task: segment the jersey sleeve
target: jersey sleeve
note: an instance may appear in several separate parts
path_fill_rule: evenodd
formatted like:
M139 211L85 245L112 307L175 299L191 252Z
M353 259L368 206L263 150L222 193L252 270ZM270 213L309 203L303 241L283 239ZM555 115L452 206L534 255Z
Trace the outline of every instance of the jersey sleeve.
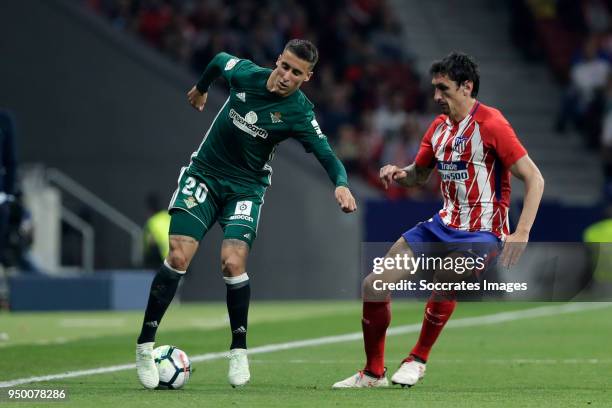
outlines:
M214 57L208 65L195 87L202 93L206 93L214 80L221 76L228 81L229 84L232 85L232 80L238 68L237 67L249 60L242 60L225 52L221 52Z
M431 124L423 137L419 150L416 156L415 161L416 166L426 168L432 168L435 164L435 153L433 149L432 142L432 137L435 130L440 124L442 120L441 117L437 117Z
M485 125L484 130L483 141L493 149L505 168L509 168L527 153L510 124L501 114L500 117L496 118Z
M304 121L293 127L295 137L304 147L307 153L313 153L328 175L330 179L336 187L341 186L348 186L348 180L345 168L341 162L336 156L328 142L327 138L320 128L312 111Z

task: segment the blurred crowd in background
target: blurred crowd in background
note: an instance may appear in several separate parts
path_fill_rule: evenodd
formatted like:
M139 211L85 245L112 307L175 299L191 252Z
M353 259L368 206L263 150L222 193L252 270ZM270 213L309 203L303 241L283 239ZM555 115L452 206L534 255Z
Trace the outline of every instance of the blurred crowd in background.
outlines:
M556 131L563 134L571 127L579 131L583 138L585 146L601 153L603 159L607 196L612 198L612 0L522 0L512 2L512 34L515 42L523 52L526 58L534 60L544 58L557 78L565 87L561 100L550 102L559 104L558 115L553 125Z
M313 77L302 89L314 103L318 121L353 178L360 177L392 199L431 199L439 196L439 178L435 172L428 185L422 188L408 189L395 185L384 191L378 177L380 166L389 163L404 166L410 164L417 154L422 136L439 110L434 106L429 76L420 77L415 68L415 61L403 39L409 27L402 27L387 0L260 0L80 0L88 9L107 19L112 26L131 35L199 76L216 53L224 51L272 68L285 43L292 38L307 38L319 47L320 59ZM558 106L558 116L552 125L561 135L576 131L583 137L585 146L601 154L607 180L608 202L612 199L612 0L504 0L511 12L511 36L527 61L547 64L563 88L562 96L549 98L551 105ZM18 127L11 112L0 108L0 277L0 309L7 303L7 277L16 271L40 276L51 270L31 254L35 236L35 219L19 186L15 142ZM167 252L168 214L158 198L151 194L147 198L147 219L144 230L145 267L156 267ZM84 264L82 233L64 221L61 225L60 265L69 268ZM591 225L583 235L586 242L610 242L612 238L612 205L603 221ZM87 208L74 210L85 223L95 225L95 215Z
M233 1L205 0L84 0L90 9L107 17L116 28L131 32L177 62L189 66L196 75L200 74L215 54L222 51L251 60L262 66L272 67L286 42L293 38L307 38L319 47L320 57L313 78L303 89L314 104L318 121L350 173L361 176L371 184L382 189L378 176L380 166L389 163L405 166L412 162L418 150L421 138L434 115L429 87L424 87L413 67L413 62L402 41L402 28L385 0L310 1L306 0L266 1L237 0ZM432 176L431 184L421 189L406 189L394 186L385 192L389 198L416 197L430 197L438 194L438 180Z
M349 172L361 176L371 184L382 189L377 176L380 166L387 163L406 165L412 162L418 150L421 137L435 114L427 81L420 78L413 67L413 59L402 40L402 28L386 0L346 0L330 2L299 0L253 2L249 0L84 0L90 9L108 18L116 28L133 33L174 60L189 67L198 76L217 52L224 51L272 68L285 42L292 38L306 38L318 45L321 56L312 81L303 88L315 105L318 120ZM561 100L550 101L559 105L554 127L561 135L573 128L583 135L585 146L602 153L607 183L612 188L612 0L507 0L512 12L511 31L514 42L529 60L545 59L557 79L565 88ZM385 192L389 198L432 196L437 194L438 180L434 178L426 188L408 190L395 186Z

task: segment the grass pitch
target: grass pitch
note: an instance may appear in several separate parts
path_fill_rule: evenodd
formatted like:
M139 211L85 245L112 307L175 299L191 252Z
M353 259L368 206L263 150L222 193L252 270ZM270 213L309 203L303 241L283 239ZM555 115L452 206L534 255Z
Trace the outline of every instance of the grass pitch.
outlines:
M411 389L330 390L331 384L352 374L364 366L363 347L359 340L251 355L251 384L239 389L232 389L227 382L227 360L221 359L194 363L195 372L185 388L177 391L152 391L141 389L133 370L32 383L12 388L62 388L68 390L70 400L50 405L73 407L167 407L177 405L211 407L242 406L246 407L303 406L457 407L490 406L544 407L612 407L612 305L604 308L469 327L447 327L433 350L424 381ZM21 378L132 363L135 339L142 319L142 312L0 314L0 333L6 333L0 344L0 382ZM249 330L249 347L360 332L360 304L355 302L253 302ZM175 344L192 356L226 350L230 340L224 304L198 304L172 307L164 319L157 337L157 344ZM483 303L462 303L450 321L508 311L530 309L551 304ZM418 332L387 337L387 365L391 374L414 343ZM423 305L419 303L394 302L392 327L421 323ZM47 406L51 403L7 403L3 396L0 405L26 407ZM0 388L5 396L8 388Z

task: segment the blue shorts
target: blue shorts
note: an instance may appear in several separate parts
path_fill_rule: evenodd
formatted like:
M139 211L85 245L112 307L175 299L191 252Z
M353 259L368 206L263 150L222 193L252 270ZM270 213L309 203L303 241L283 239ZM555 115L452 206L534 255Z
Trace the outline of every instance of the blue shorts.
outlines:
M460 253L465 256L485 258L487 267L493 263L500 252L502 248L501 240L491 232L483 231L470 232L458 230L445 225L438 214L428 220L421 222L414 227L402 234L402 236L406 241L412 250L415 256L436 257L443 257L450 253Z

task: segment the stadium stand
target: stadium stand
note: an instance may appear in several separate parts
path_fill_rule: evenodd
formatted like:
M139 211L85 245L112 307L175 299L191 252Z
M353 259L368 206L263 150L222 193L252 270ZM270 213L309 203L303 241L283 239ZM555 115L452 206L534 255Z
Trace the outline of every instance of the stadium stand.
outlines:
M555 130L560 133L566 132L569 125L573 125L580 133L584 143L589 149L599 152L603 163L603 170L606 180L604 189L606 196L610 197L612 174L612 112L612 75L610 63L612 59L612 2L608 0L554 1L533 1L524 0L512 2L513 39L525 56L535 58L541 54L557 79L565 88L555 122ZM537 41L529 41L530 37L535 37Z
M479 24L470 28L472 37L464 39L477 58L482 57L487 87L492 95L505 95L507 100L521 100L521 91L502 89L507 78L490 75L512 57L518 75L546 77L537 64L533 66L529 61L544 56L558 82L568 82L574 66L581 64L579 51L586 38L603 46L610 43L607 31L610 19L608 2L597 0L574 1L532 0L511 1L494 5L477 0L468 2L470 7L460 8L453 2L447 7L410 2L350 0L338 2L312 2L295 0L280 6L276 2L224 1L120 0L83 0L88 8L106 17L114 27L134 34L172 59L189 67L195 74L199 74L213 55L222 50L271 66L284 42L293 37L305 37L320 45L321 57L317 71L306 91L317 107L317 118L351 173L360 175L372 185L383 190L376 177L380 165L391 160L399 164L409 164L414 157L420 136L433 115L426 79L417 74L425 72L430 61L443 55L456 45L462 33L440 31L431 37L431 28L449 26L444 13L450 10L459 13L476 13ZM581 174L596 183L583 183L579 175L569 175L575 188L570 197L589 201L601 192L600 186L601 160L596 154L575 154L576 145L570 140L560 141L547 129L533 129L541 118L554 118L556 113L550 106L536 106L543 98L532 98L528 106L506 109L531 151L554 145L559 152L552 161L571 156L587 164L589 171ZM604 124L606 93L602 91L607 83L606 68L599 67L599 80L588 114L587 126L581 126L589 147L594 148L610 145ZM434 179L429 186L420 190L391 189L385 192L388 198L436 198L438 180ZM549 98L562 101L562 121L557 120L557 128L565 125L566 117L579 110L572 92ZM559 198L568 181L564 174L559 181L551 180L547 195ZM545 77L537 92L559 95L558 86ZM606 172L612 172L612 154L603 154ZM551 175L564 171L557 163L550 163ZM505 44L501 52L495 52L499 44ZM517 121L515 111L522 111ZM608 56L602 64L607 67Z
M239 1L223 2L216 1L108 0L86 0L87 7L107 17L115 28L132 33L177 62L188 66L198 76L217 52L224 51L252 60L260 65L273 66L279 51L289 39L299 37L310 39L319 46L321 57L314 76L306 91L316 106L318 120L350 172L361 175L373 185L382 189L377 176L380 165L391 159L400 164L409 164L415 156L419 140L431 116L425 113L427 107L419 78L413 66L412 56L401 41L401 27L392 8L385 0L370 1L352 0L337 2L292 1L287 3ZM398 198L411 194L431 197L437 195L437 181L433 180L431 185L419 192L394 187L387 192L389 197Z

